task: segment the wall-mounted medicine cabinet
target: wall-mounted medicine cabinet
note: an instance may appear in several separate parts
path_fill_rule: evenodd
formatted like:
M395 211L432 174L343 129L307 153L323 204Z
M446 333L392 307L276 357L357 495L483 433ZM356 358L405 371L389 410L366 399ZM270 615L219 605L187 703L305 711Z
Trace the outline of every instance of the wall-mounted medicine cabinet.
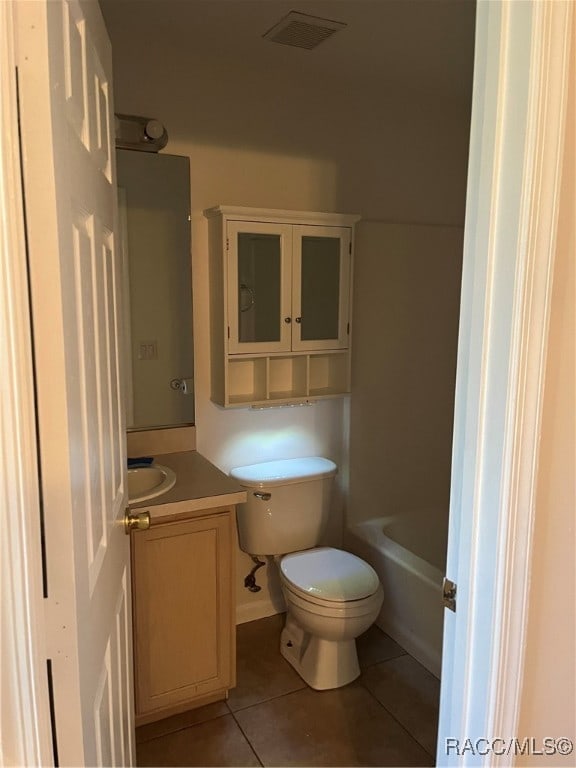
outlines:
M350 215L221 206L204 211L209 223L211 278L212 400L225 407L290 403L344 395L350 389L350 308L354 230L358 216Z

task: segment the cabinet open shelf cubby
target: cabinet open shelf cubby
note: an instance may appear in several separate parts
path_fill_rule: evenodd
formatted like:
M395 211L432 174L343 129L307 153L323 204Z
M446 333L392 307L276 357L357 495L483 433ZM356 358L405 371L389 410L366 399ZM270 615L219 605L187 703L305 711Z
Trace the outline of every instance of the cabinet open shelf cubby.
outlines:
M349 351L312 354L256 356L231 356L227 357L228 381L228 401L219 403L225 407L238 407L252 405L268 405L304 401L311 399L341 395L349 392Z
M268 399L273 400L307 396L307 356L283 356L268 358L269 368L268 391Z
M309 379L308 392L309 396L327 396L349 391L349 356L345 354L323 354L309 355Z
M254 401L267 400L267 369L268 361L266 357L232 359L228 363L228 377L229 405L244 404Z

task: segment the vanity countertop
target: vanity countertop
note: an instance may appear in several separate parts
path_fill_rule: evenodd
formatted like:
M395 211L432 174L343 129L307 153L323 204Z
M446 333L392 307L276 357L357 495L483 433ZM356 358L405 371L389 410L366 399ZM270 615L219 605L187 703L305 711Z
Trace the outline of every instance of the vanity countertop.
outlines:
M158 497L130 505L131 510L149 510L153 522L159 518L176 516L180 517L187 514L209 509L242 503L246 501L246 493L241 486L196 451L185 451L154 456L154 463L170 467L176 474L176 482L173 488Z

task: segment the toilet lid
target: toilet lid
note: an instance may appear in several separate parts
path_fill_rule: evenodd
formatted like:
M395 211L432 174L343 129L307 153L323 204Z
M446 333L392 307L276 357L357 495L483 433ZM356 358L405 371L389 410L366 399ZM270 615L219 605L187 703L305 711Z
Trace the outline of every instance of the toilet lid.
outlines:
M234 478L242 485L249 488L268 488L281 485L286 485L321 479L335 475L337 470L336 464L328 459L320 457L305 457L307 458L286 459L260 463L246 466L236 467L230 471L230 476Z
M283 577L294 587L303 593L330 601L342 602L362 599L375 593L379 585L379 579L373 568L355 555L338 549L323 547L287 555L282 558L280 566Z

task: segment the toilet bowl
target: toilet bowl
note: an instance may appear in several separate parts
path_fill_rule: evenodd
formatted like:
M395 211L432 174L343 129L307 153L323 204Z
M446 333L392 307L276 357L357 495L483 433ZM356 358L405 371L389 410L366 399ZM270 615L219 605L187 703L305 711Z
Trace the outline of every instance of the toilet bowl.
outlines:
M240 548L251 555L272 556L279 567L281 584L287 608L286 623L281 636L281 653L310 687L320 690L341 687L360 675L355 639L375 621L383 602L383 592L377 575L372 567L356 556L334 547L317 547L328 519L331 482L336 472L336 464L320 456L276 461L236 468L229 473L247 490L248 501L237 508L237 520Z
M312 688L322 690L340 687L356 679L360 675L355 639L374 623L383 602L383 591L376 574L369 565L356 556L338 549L324 547L316 548L285 556L280 562L281 583L287 607L287 621L281 636L281 653Z

